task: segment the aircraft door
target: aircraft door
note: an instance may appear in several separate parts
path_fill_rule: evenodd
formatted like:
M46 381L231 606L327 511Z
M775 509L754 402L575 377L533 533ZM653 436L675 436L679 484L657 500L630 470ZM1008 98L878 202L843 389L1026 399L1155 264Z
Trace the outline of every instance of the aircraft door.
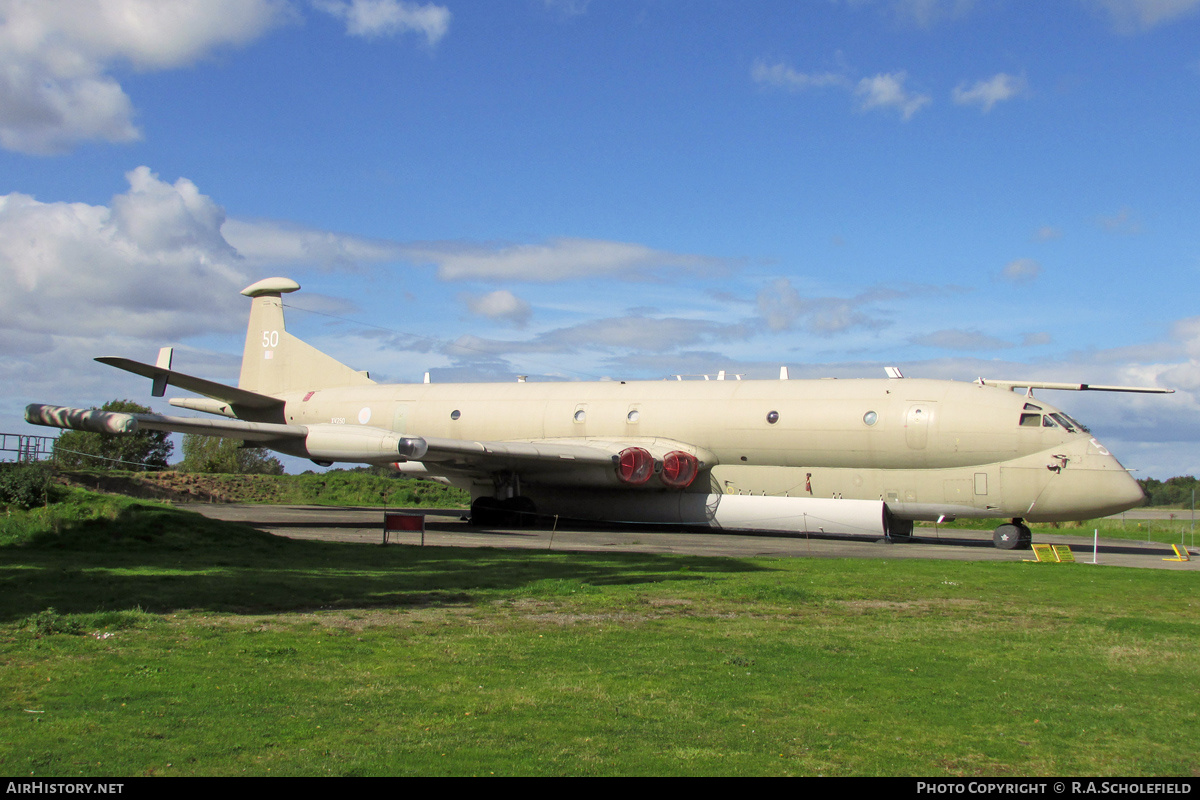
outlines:
M411 402L396 402L393 415L392 430L398 433L403 434L407 433L409 411L412 404Z

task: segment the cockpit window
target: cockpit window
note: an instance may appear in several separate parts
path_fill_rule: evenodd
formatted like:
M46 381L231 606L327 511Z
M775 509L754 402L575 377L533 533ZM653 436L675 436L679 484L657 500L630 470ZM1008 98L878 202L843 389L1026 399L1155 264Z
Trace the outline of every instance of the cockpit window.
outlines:
M1024 412L1020 416L1019 423L1020 427L1062 428L1072 433L1080 432L1085 433L1090 433L1089 429L1065 413L1059 412L1035 413L1042 411L1042 407L1029 403L1024 403Z
M1074 424L1073 426L1066 416L1060 413L1053 413L1051 415L1056 421L1070 432L1074 433L1078 430Z
M1062 416L1070 423L1076 428L1085 433L1090 433L1090 429L1088 427L1083 425L1067 414L1063 413Z

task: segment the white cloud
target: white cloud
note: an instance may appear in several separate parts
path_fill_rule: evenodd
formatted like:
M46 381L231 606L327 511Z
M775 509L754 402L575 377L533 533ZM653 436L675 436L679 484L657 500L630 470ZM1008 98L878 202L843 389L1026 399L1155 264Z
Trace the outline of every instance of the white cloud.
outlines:
M760 59L755 61L752 70L752 78L757 83L795 91L832 86L839 87L847 87L851 85L851 80L844 75L832 72L816 73L802 73L781 62L771 65Z
M907 79L907 73L903 71L886 74L881 74L855 81L844 72L820 72L806 73L800 72L782 62L771 64L762 59L757 59L751 71L752 79L758 84L796 92L817 88L833 87L852 92L857 99L859 111L890 108L897 110L905 120L909 120L919 110L933 101L929 95L908 91L904 85Z
M1037 230L1033 237L1035 241L1045 242L1055 240L1062 237L1062 230L1056 227L1048 225L1044 225Z
M543 0L545 6L547 10L556 11L566 17L580 16L586 13L591 0Z
M467 295L464 299L472 313L494 320L505 321L520 327L526 324L532 315L530 304L507 290L497 290L481 296Z
M801 296L787 278L779 278L767 285L758 293L757 302L759 312L766 321L768 329L772 331L783 331L790 330L802 323L812 332L820 334L830 334L861 326L869 326L873 320L855 307L860 304L856 299L836 298L809 298Z
M1110 233L1128 235L1134 235L1142 233L1143 229L1140 221L1133 210L1128 207L1122 207L1116 214L1109 216L1100 216L1097 221L1103 230Z
M971 351L1003 349L1013 347L1012 343L984 334L976 330L946 329L933 332L924 336L913 337L911 341L915 344L942 349Z
M383 36L399 35L410 31L424 34L429 44L434 45L444 37L448 31L452 13L445 7L432 4L421 5L403 0L314 0L313 5L320 10L345 20L348 34L368 38Z
M527 340L506 340L486 339L471 335L462 336L442 349L446 354L458 359L492 358L512 354L601 352L619 350L648 353L665 353L681 348L707 342L723 342L746 339L754 332L750 327L738 324L729 325L705 320L670 317L661 318L638 315L587 320L576 325L545 331Z
M220 235L225 212L184 177L169 185L143 166L127 174L130 190L113 198L110 207L65 202L42 203L27 195L13 193L0 198L0 286L0 331L59 336L125 335L173 340L231 322L228 296L249 283L234 248Z
M963 82L952 91L953 101L960 105L979 105L985 113L989 112L996 104L1016 97L1024 92L1026 84L1024 79L1003 73L999 73L990 79L978 81L969 87Z
M130 99L108 70L122 61L142 70L172 69L192 63L219 47L244 45L287 17L287 5L281 0L55 0L50 2L0 0L0 147L24 153L49 154L66 151L79 141L95 139L121 143L141 138Z
M1200 9L1200 0L1087 0L1090 5L1107 13L1117 31L1124 33L1133 33L1149 30L1160 25L1182 18Z
M1001 279L1011 283L1028 283L1037 279L1041 275L1042 267L1036 260L1028 258L1021 258L1008 263L1002 270L1000 274Z
M1052 343L1054 338L1047 332L1031 332L1022 335L1021 345L1027 347L1040 346Z
M860 101L860 109L864 111L879 108L891 108L897 110L907 122L919 110L933 101L929 95L910 92L903 87L908 75L905 71L892 73L878 75L860 80L854 92Z
M971 11L975 4L975 0L893 0L892 6L897 16L901 19L912 22L925 29L942 19L960 17Z
M248 267L261 265L315 267L326 270L353 269L364 263L399 260L405 251L402 245L392 242L305 228L279 222L230 219L221 227L225 238L239 252Z
M528 244L490 248L468 245L409 246L405 248L407 257L415 261L435 264L442 280L494 280L542 282L610 276L629 278L649 278L665 272L712 273L728 268L732 263L725 259L660 251L638 244L588 239L560 238L538 245Z
M962 292L962 288L909 284L898 287L876 286L850 297L805 297L793 286L788 278L777 278L759 290L756 299L757 309L769 330L779 332L801 327L812 333L824 336L843 333L856 329L877 330L892 324L884 314L871 308L879 304L891 304L899 300L916 296L957 294Z

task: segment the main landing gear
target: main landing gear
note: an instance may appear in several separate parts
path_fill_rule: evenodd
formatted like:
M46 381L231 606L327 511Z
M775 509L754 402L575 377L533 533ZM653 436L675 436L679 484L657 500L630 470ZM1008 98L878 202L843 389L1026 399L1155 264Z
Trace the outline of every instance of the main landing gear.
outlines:
M1028 549L1031 545L1031 532L1029 527L1025 525L1021 518L1014 518L1011 522L1000 525L994 530L993 539L995 547L1003 550Z
M529 528L535 524L537 513L533 501L527 497L517 496L503 500L492 497L479 497L472 503L470 516L472 525L484 527L504 527Z
M885 537L882 541L890 543L912 542L915 525L913 520L898 519L891 516L889 511L886 523Z

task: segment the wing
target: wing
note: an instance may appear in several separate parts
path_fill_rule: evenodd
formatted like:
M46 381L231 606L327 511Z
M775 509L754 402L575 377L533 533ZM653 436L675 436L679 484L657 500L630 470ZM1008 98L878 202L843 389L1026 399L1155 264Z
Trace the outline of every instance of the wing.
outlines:
M405 440L408 449L401 453L408 461L419 462L427 473L444 475L485 475L510 472L537 479L540 483L561 485L638 487L664 485L669 488L683 488L689 485L701 471L716 464L718 459L711 452L682 442L662 438L622 439L583 438L496 442L410 437Z
M672 440L551 439L507 442L478 441L408 436L377 427L326 423L301 425L171 416L148 413L122 413L34 404L26 407L25 419L32 424L116 435L131 435L142 429L207 435L238 439L324 464L336 462L383 464L419 461L428 473L464 476L510 472L537 476L544 481L569 485L646 485L655 474L669 488L687 487L701 470L716 463L716 457L706 451Z
M239 420L212 420L200 418L177 417L148 413L123 413L36 404L26 406L25 419L31 424L108 434L129 435L142 430L152 430L210 435L256 442L264 442L287 438L304 437L308 432L306 426L251 422Z
M1139 387L1039 381L1003 380L985 379L981 377L975 380L977 384L1012 390L1016 388L1079 391L1097 391L1139 393L1174 393L1175 389L1168 389L1153 387Z

